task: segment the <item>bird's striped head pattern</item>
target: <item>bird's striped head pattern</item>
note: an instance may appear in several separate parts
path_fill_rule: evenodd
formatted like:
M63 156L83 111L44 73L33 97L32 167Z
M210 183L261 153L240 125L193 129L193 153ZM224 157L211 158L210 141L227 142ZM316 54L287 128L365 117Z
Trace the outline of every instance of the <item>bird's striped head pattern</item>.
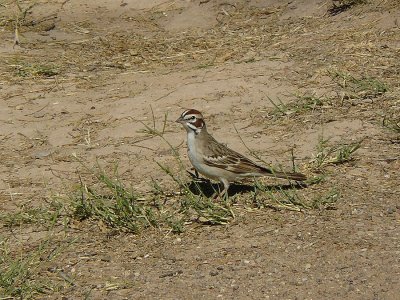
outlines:
M189 110L185 110L181 115L180 118L177 119L176 122L181 123L187 131L191 130L192 131L196 134L200 133L201 131L205 126L205 122L204 122L202 114L198 110L192 109L187 109Z

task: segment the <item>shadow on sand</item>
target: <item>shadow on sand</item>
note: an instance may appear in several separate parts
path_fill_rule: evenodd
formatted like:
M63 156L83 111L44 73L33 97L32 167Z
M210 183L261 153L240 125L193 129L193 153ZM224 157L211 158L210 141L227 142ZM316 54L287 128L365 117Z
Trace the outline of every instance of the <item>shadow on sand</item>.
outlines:
M188 172L192 178L192 179L187 185L189 189L193 194L198 195L203 195L206 197L212 197L218 195L223 188L221 184L211 182L210 180L199 177L192 173ZM304 183L294 182L292 183L279 184L269 185L264 185L263 188L266 191L286 190L295 189L299 190L308 186ZM239 194L247 193L253 191L257 188L254 185L237 183L232 183L229 188L228 193L229 197Z

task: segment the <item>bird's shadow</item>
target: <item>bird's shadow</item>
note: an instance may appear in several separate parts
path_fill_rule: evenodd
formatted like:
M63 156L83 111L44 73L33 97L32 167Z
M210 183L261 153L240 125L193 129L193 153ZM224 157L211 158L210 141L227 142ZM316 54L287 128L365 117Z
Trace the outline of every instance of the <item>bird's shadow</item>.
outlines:
M210 180L199 177L195 174L188 172L192 179L187 185L188 189L195 195L202 195L206 197L211 197L219 194L223 187L219 184L210 182ZM308 186L304 183L294 182L296 183L292 183L269 185L263 185L262 188L265 191L288 190L291 189L302 189ZM258 188L254 185L236 183L232 183L229 188L228 193L229 197L239 194L248 193L257 189Z

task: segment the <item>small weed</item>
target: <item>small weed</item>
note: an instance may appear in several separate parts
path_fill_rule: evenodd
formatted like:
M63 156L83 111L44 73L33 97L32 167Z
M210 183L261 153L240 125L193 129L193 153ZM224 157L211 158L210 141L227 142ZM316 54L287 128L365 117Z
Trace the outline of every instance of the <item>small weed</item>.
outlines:
M272 115L279 116L284 116L290 114L288 105L287 105L282 102L280 98L276 98L278 99L278 103L274 102L268 95L267 99L268 97L269 102L273 105L274 109L272 112Z
M53 65L47 65L30 63L20 62L22 63L18 63L11 65L10 65L14 70L15 74L20 77L34 77L32 78L41 77L52 77L59 74L60 73L57 67Z
M175 233L179 234L184 232L185 230L185 222L186 224L185 218L180 218L180 219L169 217L165 219L167 220L166 221L167 225L170 227L172 232Z
M141 201L140 197L135 191L124 186L118 179L117 166L114 170L114 174L110 176L98 165L92 169L86 166L80 161L82 165L87 170L95 177L96 181L91 188L81 180L79 197L74 197L72 202L73 210L73 216L81 221L90 218L101 220L110 227L136 233L147 227L157 227L159 222L159 213L156 208L149 204Z
M331 7L328 9L328 13L332 16L339 14L347 10L356 5L362 4L368 2L365 0L341 0L337 3L333 2Z
M257 181L255 187L255 191L252 198L252 205L258 208L270 207L274 209L283 209L297 211L301 211L307 209L317 209L319 208L332 209L334 204L338 199L338 193L336 189L332 189L327 193L315 196L308 196L298 191L303 187L301 186L292 184L276 186L266 186ZM308 186L311 185L316 183L309 183Z
M325 99L318 97L314 95L298 95L297 97L299 105L301 111L306 111L310 110L312 111L316 109L316 108L324 105Z
M328 139L324 139L321 135L317 146L317 152L312 160L312 164L314 168L315 169L319 169L324 165L326 164L329 159L329 156L332 154L333 150L327 146L329 141Z
M267 97L269 101L274 107L270 114L277 117L284 116L295 115L309 111L313 111L320 108L326 103L330 103L330 100L323 97L319 97L315 95L309 95L306 94L302 95L295 95L296 98L286 104L282 102L279 97L277 102L273 101L270 97Z
M60 243L54 241L50 235L37 246L37 247L30 251L21 250L21 254L12 253L9 248L9 242L6 240L0 240L0 279L1 295L7 299L25 299L34 298L41 294L45 294L51 290L55 283L49 282L47 277L40 276L41 272L49 266L47 265L67 247L73 243L73 241L68 241Z
M331 190L324 194L316 196L316 197L312 199L310 207L316 209L321 208L330 209L334 209L334 205L337 201L339 198L339 192L335 189L337 188L332 188Z
M270 207L276 209L284 209L298 211L309 208L309 206L306 199L299 194L297 190L300 186L292 184L271 186L266 186L260 181L256 179L254 187L254 192L252 196L252 205L257 208L261 208Z
M386 84L374 78L368 77L357 78L351 74L336 70L334 70L329 72L329 74L334 81L341 87L344 93L342 97L342 101L345 99L361 99L374 98L379 96L383 94L389 90Z
M177 147L173 147L171 143L166 139L164 135L166 132L167 121L168 117L168 113L164 113L164 118L161 129L157 129L156 123L156 119L152 107L150 106L152 117L152 126L149 126L142 122L141 122L145 128L139 132L145 134L149 137L147 138L152 138L156 137L161 138L163 142L167 144L170 149L171 149L174 156L178 161L180 165L182 167L182 163L179 157L179 154L177 150Z
M280 188L276 189L269 192L270 198L272 201L272 205L278 208L298 211L309 208L309 206L306 202L305 198L301 197L295 188L287 189Z
M213 199L208 198L191 194L187 194L186 196L182 197L181 202L181 212L190 217L190 219L194 219L204 224L217 225L227 224L234 218L234 214L227 202L219 204Z
M31 224L47 226L52 226L58 219L61 213L63 207L58 205L58 203L52 202L49 207L30 208L22 207L19 211L8 213L0 214L3 226L8 227L13 227L20 226L23 224Z
M347 162L353 160L353 153L360 148L361 144L358 142L359 143L355 143L348 145L341 145L336 148L335 147L336 152L336 156L332 157L329 162L333 164L339 164Z
M310 165L312 169L321 171L324 166L331 164L341 164L350 161L354 159L353 155L356 150L360 148L362 142L358 142L347 145L331 146L328 145L329 139L324 139L322 135L317 146L317 152L314 156L312 160L310 161Z
M385 116L383 119L382 124L383 126L396 133L400 133L400 118L388 117Z
M205 69L215 66L215 61L216 57L215 57L210 61L201 63L196 66L197 69Z

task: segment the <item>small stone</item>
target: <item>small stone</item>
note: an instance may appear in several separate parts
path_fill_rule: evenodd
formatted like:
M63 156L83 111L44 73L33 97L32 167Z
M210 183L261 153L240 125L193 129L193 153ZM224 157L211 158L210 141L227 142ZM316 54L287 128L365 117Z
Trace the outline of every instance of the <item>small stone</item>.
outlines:
M37 118L43 118L46 114L46 113L43 109L42 111L38 111L33 114L34 117Z
M51 155L52 152L49 150L43 150L45 151L40 151L33 154L33 158L37 159L41 159L46 157L50 155Z
M390 214L392 214L396 212L396 209L392 207L390 207L387 209L387 213Z
M202 216L201 215L198 219L199 222L202 223L208 223L209 221L210 220Z
M111 260L111 257L109 256L105 256L101 258L101 261L108 262L112 261Z
M209 275L210 274L212 276L216 276L220 273L217 271L210 271Z

